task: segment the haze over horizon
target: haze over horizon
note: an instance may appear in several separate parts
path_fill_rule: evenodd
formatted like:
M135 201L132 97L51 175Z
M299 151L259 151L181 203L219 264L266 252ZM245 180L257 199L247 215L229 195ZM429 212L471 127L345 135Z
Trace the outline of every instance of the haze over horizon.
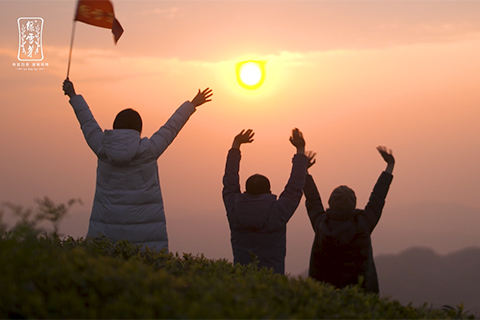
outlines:
M85 97L101 127L109 130L117 112L130 106L142 114L144 125L143 136L149 136L161 126L183 101L192 99L199 88L211 87L214 91L213 101L199 108L159 160L160 180L165 206L171 252L204 253L207 258L232 258L229 229L221 197L222 179L226 155L234 136L244 128L252 128L256 133L254 143L242 147L241 186L252 173L262 173L270 179L273 193L280 194L288 178L295 148L287 141L292 128L297 127L304 133L308 149L317 152L317 163L310 169L326 206L331 190L341 184L346 184L356 191L359 208L365 205L374 183L385 166L375 147L382 144L393 150L396 161L393 180L380 221L373 233L374 254L397 253L411 246L426 246L442 254L480 244L479 149L478 119L480 115L478 85L480 78L480 20L480 2L463 1L143 1L114 0L115 14L125 31L115 47L109 30L77 23L70 75L77 92ZM34 198L48 196L56 202L65 202L71 198L82 198L84 206L74 206L61 226L62 233L78 237L86 235L95 186L96 157L86 144L71 107L61 88L66 72L75 1L0 1L0 96L2 116L0 120L0 200L32 207ZM43 41L44 61L49 65L42 71L20 71L11 65L18 62L18 17L40 17L44 19ZM288 224L286 272L299 275L307 267L313 235L303 201ZM235 82L235 64L248 59L265 60L266 80L258 90L248 91Z

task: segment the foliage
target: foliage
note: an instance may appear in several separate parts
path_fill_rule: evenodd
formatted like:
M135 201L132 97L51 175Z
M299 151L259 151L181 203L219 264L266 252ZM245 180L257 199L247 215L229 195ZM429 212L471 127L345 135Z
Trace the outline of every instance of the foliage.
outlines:
M456 319L462 319L470 317L468 311L464 310L464 306L463 303L461 303L455 308L449 305L443 305L441 309L448 313L449 317Z
M11 230L10 234L15 234L17 237L22 236L37 236L42 233L46 235L46 231L39 227L39 222L46 220L52 223L53 229L51 235L56 236L60 235L58 232L60 223L73 205L77 203L82 204L82 199L71 199L65 204L56 205L50 198L45 197L42 199L35 199L35 203L37 204L37 210L26 208L20 205L16 205L10 202L6 202L2 203L2 206L10 210L18 219L17 223ZM3 234L6 229L6 225L1 222L4 212L0 210L0 230Z
M105 239L75 239L71 237L60 239L56 233L46 234L32 229L28 232L25 226L3 233L0 240L0 318L257 318L403 318L407 319L432 318L467 318L468 314L454 310L432 310L426 307L402 306L399 302L365 293L357 286L339 290L311 279L296 278L278 275L267 269L258 270L254 265L243 266L234 265L224 259L214 260L188 254L181 255L154 251L136 246L126 241L113 243Z
M76 203L82 204L81 199L70 199L66 204L62 204L56 205L52 200L47 197L42 198L44 199L37 199L36 202L38 206L39 211L37 215L37 219L42 220L47 220L51 222L53 226L53 233L58 235L59 226L61 221L66 215L72 206Z

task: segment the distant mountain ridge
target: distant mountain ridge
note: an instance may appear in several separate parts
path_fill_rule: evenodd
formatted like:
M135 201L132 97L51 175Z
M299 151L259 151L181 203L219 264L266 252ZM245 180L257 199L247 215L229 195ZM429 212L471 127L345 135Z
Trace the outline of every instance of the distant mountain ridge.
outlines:
M445 255L437 254L433 249L422 247L412 247L397 254L383 254L375 257L375 261L380 284L381 295L391 295L393 299L398 300L403 304L413 303L415 307L425 302L432 304L435 309L445 305L450 305L454 307L460 303L464 303L465 309L480 317L480 247L470 247Z
M480 247L468 247L445 255L437 254L433 249L424 247L411 247L397 254L382 254L374 257L379 279L380 290L381 296L391 296L392 300L397 300L406 305L411 302L415 308L426 302L434 308L440 308L444 305L455 307L460 303L464 304L465 310L469 310L471 314L476 314L476 318L480 317ZM308 276L308 269L301 274L304 278Z

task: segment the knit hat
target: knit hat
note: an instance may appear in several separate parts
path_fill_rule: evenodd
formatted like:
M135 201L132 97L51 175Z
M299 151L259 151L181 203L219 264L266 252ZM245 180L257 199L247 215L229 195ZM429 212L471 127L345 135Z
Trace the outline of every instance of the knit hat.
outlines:
M259 174L256 174L249 177L246 182L246 192L252 195L258 195L267 193L271 193L270 188L270 183L268 179L264 176Z
M349 212L355 210L356 206L356 195L352 189L344 185L343 185L334 189L328 201L330 208L336 211L341 212Z
M116 117L113 124L113 129L132 129L137 131L141 133L142 129L142 120L138 112L134 110L129 108L130 109L126 109L119 112Z

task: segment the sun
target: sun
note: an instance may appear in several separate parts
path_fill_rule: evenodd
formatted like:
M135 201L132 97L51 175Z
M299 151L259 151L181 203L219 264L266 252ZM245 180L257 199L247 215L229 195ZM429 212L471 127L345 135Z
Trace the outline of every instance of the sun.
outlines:
M247 60L249 61L244 61L237 64L236 72L237 76L238 83L243 87L250 90L258 89L263 83L265 79L265 62L261 61Z

